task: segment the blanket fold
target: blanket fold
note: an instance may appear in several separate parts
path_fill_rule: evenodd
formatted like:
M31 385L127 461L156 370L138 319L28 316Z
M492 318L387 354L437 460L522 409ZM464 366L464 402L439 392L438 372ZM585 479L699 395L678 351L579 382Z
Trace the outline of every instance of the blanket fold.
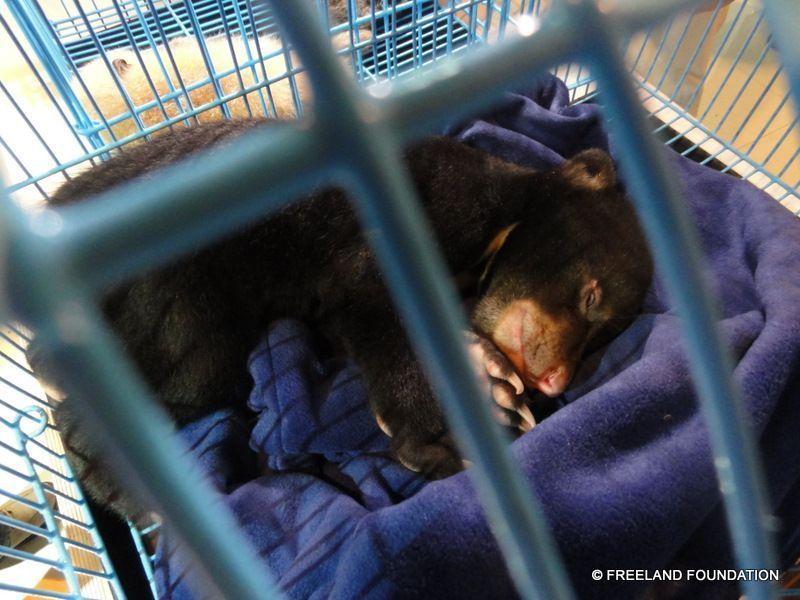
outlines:
M264 562L290 597L340 598L385 597L454 598L515 597L512 584L466 472L428 484L390 459L387 439L372 419L356 368L345 361L320 361L310 333L300 322L275 322L251 356L249 367L255 381L248 408L257 416L250 432L231 411L221 411L187 427L181 432L235 512ZM565 406L514 443L513 456L540 500L580 598L689 597L737 597L735 586L724 584L654 586L645 582L593 581L594 569L729 568L733 563L707 432L688 373L678 319L658 277L649 291L642 315L612 343L586 359L564 397ZM736 361L735 379L742 391L749 422L759 440L772 506L781 526L776 536L784 563L800 555L800 317L800 225L790 213L749 184L698 165L665 149L676 181L682 186L703 240L707 261L706 275L721 300L721 330ZM569 106L565 84L553 77L543 77L525 94L509 94L507 103L490 115L448 128L447 134L509 160L537 168L551 167L586 147L614 148L603 131L598 105ZM162 598L192 598L185 579L179 576L179 555L163 536L156 562L156 581ZM262 469L250 463L258 455ZM249 457L238 463L237 452Z

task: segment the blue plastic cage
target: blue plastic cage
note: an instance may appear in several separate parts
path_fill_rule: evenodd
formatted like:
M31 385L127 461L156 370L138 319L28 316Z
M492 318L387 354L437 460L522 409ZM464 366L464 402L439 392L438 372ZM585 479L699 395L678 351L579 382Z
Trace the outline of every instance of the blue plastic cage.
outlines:
M122 597L124 593L66 461L44 397L24 362L25 322L52 339L76 374L74 389L84 393L96 414L98 431L137 432L141 435L116 435L120 465L155 496L175 498L163 513L227 597L262 597L272 589L241 548L247 546L223 514L213 528L202 517L193 488L202 487L175 447L161 416L149 403L135 412L126 407L125 395L146 396L84 298L110 280L149 265L155 258L137 245L136 230L158 223L175 234L157 252L159 261L186 245L201 209L225 216L215 232L229 231L265 209L211 198L196 203L195 192L214 177L230 181L257 159L273 187L272 207L297 192L297 176L339 168L352 174L365 221L383 231L377 247L389 281L423 351L437 354L442 400L458 436L476 463L476 481L499 538L521 593L529 597L570 597L570 589L534 499L508 463L502 440L494 429L481 426L488 418L461 353L455 332L459 311L438 276L442 269L429 242L417 236L419 217L403 176L393 171L400 143L451 117L466 115L491 103L501 91L548 67L566 81L575 102L603 99L611 116L609 126L620 141L623 169L636 198L660 267L683 314L694 374L712 434L721 479L733 481L725 496L739 565L773 565L772 552L763 529L759 471L711 319L714 306L697 275L698 242L653 147L657 139L698 160L751 181L796 213L800 212L800 143L789 87L800 86L800 50L791 38L800 18L789 0L766 1L766 14L755 0L628 2L549 2L542 0L372 0L366 9L350 0L345 22L331 22L324 1L270 5L248 0L9 0L0 11L0 49L7 58L0 72L0 142L11 201L0 207L0 307L12 308L0 336L0 532L0 591L38 597ZM321 98L312 129L243 140L226 160L191 178L191 185L141 186L129 212L112 214L100 203L91 224L84 227L40 206L60 183L123 146L168 128L206 119L252 114L303 117L312 90ZM79 310L84 342L66 342L57 320L64 310ZM348 140L354 150L337 164L324 149L334 135ZM107 78L103 98L83 75L92 67ZM744 590L750 598L770 597L768 584L752 581ZM140 533L131 529L148 577L153 575ZM137 87L132 89L114 57L138 71ZM348 65L365 93L343 76L335 61ZM380 117L366 122L360 109L367 102ZM183 60L204 65L199 74L183 70ZM321 42L327 28L336 55ZM426 283L411 293L411 276ZM315 9L326 27L316 28ZM221 539L218 527L232 532ZM385 80L398 79L390 91Z

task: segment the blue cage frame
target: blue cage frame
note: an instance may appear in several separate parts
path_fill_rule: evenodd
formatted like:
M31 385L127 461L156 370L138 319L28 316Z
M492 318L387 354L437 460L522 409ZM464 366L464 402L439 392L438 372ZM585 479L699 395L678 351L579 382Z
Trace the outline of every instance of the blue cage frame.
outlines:
M293 62L285 44L278 50L261 49L257 36L280 33L268 5L244 0L114 0L111 6L86 10L75 0L76 15L51 19L36 0L6 0L9 10L71 119L71 128L85 152L62 161L55 159L55 151L42 141L55 162L45 173L32 173L7 188L12 192L35 185L45 198L47 194L38 186L42 180L88 161L108 158L109 152L168 126L195 121L204 111L216 109L230 119L229 102L242 97L250 113L249 96L259 96L263 116L277 116L271 87L285 79L291 88L296 115L303 116L303 106L298 89L297 76L301 70ZM357 16L354 0L349 0L349 21L331 26L325 8L328 0L315 0L331 35L346 34L350 43L338 53L350 55L359 81L393 78L474 43L484 43L491 25L491 10L483 20L476 16L477 5L486 0L469 0L458 9L454 0L445 11L433 0L385 0L382 10L376 0L368 15ZM105 54L119 48L135 48L138 52L159 47L166 55L155 54L160 72L165 75L169 93L158 93L151 73L145 74L154 98L139 106L125 90L120 76L114 72ZM80 69L95 58L104 61L114 86L127 109L119 114L104 116L82 76ZM195 39L208 74L203 79L185 84L169 43L181 39ZM245 45L246 58L237 56L232 48L233 68L217 69L211 59L208 38L220 34L254 40L255 48ZM245 86L241 75L276 57L283 57L287 71L271 78L262 67L253 84ZM213 86L215 101L195 107L190 95L204 86ZM142 113L160 108L165 120L148 127L143 121ZM114 133L114 126L128 119L133 122L135 132L122 138ZM237 76L240 88L226 95L220 85L222 79ZM179 114L169 118L164 108L174 102L179 106ZM507 8L499 11L502 30L510 14ZM468 24L453 14L459 9L469 13ZM366 24L374 33L367 37L359 28ZM11 158L25 170L23 163L12 151ZM35 68L26 54L30 69ZM84 137L91 149L82 144ZM13 39L19 51L19 40Z
M183 456L166 420L98 317L92 294L114 282L160 262L199 241L221 235L282 204L317 183L335 178L352 190L363 224L379 232L374 245L391 289L420 353L430 359L432 380L466 455L473 460L478 491L520 593L525 597L568 598L573 594L536 500L509 460L505 442L480 396L478 383L461 349L459 332L463 315L445 278L442 262L418 208L406 174L396 168L402 143L455 116L465 116L491 104L503 90L562 60L583 59L603 86L610 129L619 142L620 166L633 194L660 270L682 318L692 373L708 426L738 564L743 568L771 568L775 565L761 471L730 372L730 363L715 327L715 303L698 272L701 256L697 235L678 192L669 181L658 143L648 134L644 116L622 62L616 39L700 2L693 0L594 1L566 0L549 12L537 32L418 73L414 80L396 82L389 94L368 94L343 75L319 22L302 2L276 2L271 10L308 68L313 89L328 100L310 128L248 134L223 157L203 157L175 167L153 181L134 183L72 208L29 215L4 198L0 205L0 316L16 319L36 330L54 350L69 392L80 399L107 449L125 475L157 507L197 560L201 572L226 597L277 597L275 588L246 549L246 541L220 502L214 527L205 518L208 498L216 498L189 459ZM800 47L790 38L800 25L800 11L787 0L765 0L766 13L790 77L795 98L800 98ZM770 598L775 593L768 582L750 581L743 585L748 598ZM453 96L467 99L454 108ZM217 536L220 527L231 535Z

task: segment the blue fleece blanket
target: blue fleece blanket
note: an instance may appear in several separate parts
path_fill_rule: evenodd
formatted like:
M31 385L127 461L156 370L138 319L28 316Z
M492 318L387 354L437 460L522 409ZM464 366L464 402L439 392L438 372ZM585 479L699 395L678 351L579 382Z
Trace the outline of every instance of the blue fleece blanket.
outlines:
M275 322L249 361L255 383L249 403L250 417L223 410L185 428L182 435L224 495L269 569L289 596L337 598L388 597L451 598L514 597L513 587L466 473L428 484L387 457L387 440L370 416L363 387L353 366L341 361L319 361L310 332L297 322ZM512 444L517 462L541 501L577 590L581 598L639 598L649 583L593 582L591 570L728 567L733 563L706 431L690 381L677 318L659 280L655 279L642 314L625 333L587 360L566 394L564 407ZM723 304L721 327L737 362L735 373L766 466L771 504L782 525L778 533L784 564L800 551L800 223L783 208L748 184L668 153L675 180L682 185L703 238L710 265L708 276ZM553 78L543 78L528 93L509 95L507 104L490 116L451 128L450 135L510 160L538 168L549 167L584 148L609 146L596 105L569 106L564 84ZM190 598L180 554L162 536L155 575L163 598ZM715 584L698 589L682 584L681 597L736 597L730 586Z

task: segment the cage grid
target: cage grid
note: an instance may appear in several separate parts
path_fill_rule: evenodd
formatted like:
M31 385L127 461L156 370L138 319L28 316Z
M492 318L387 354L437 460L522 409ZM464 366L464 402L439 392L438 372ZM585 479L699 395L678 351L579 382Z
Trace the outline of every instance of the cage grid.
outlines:
M275 115L273 92L288 84L296 117L310 100L302 95L306 71L282 36L271 52L264 52L258 40L279 33L271 7L247 0L199 0L192 2L161 0L62 0L11 0L1 13L0 47L14 55L0 75L0 105L7 116L0 125L0 138L10 196L26 206L38 207L62 181L125 146L169 127L182 126L218 111L226 118L236 111L237 101L251 114ZM751 0L713 0L628 37L624 55L639 98L662 140L684 154L750 181L797 214L800 167L797 119L786 78L757 1ZM45 541L44 551L22 552L0 543L0 589L46 597L119 597L123 594L88 510L66 462L55 427L40 420L51 408L24 362L25 330L9 324L0 334L0 470L5 478L0 485L0 525ZM360 14L354 2L349 2L347 22L330 23L323 1L317 6L340 58L364 86L380 86L384 80L411 74L441 58L479 46L507 46L499 42L511 34L536 35L553 9L548 1L430 0L371 0L368 12ZM149 51L167 89L157 90L154 73L146 70L150 99L135 102L108 61L105 69L127 108L112 115L100 110L80 79L81 69L118 49L132 50L137 59ZM573 102L606 101L592 68L582 61L564 63L551 69L568 84ZM42 566L56 583L49 591L17 585L6 579L2 562L11 558ZM182 81L169 45L192 39L206 66L202 77L192 82ZM223 69L210 60L208 40L221 36L225 40L240 36L245 51L241 56L229 45L229 62ZM3 497L16 508L29 508L43 517L36 525L4 515ZM138 531L131 527L150 585L154 586L150 559ZM126 121L134 123L133 132L118 138L113 127ZM275 77L259 67L277 58L283 65ZM26 419L42 424L39 436L24 433ZM203 89L212 91L206 102L193 103L191 93ZM148 125L143 117L159 110L162 116ZM796 569L787 573L787 581L796 582ZM293 43L309 46L302 33ZM234 85L222 90L233 77Z
M108 598L124 596L109 561L101 538L76 484L64 455L58 433L48 421L49 403L33 383L33 377L24 362L23 352L27 337L23 331L9 327L0 332L2 363L0 382L4 388L0 409L0 537L2 548L0 552L1 588L21 594L32 593L23 583L37 577L44 581L49 579L59 583L63 580L74 589L83 590L86 597ZM62 597L57 591L37 590L35 594L45 597Z

